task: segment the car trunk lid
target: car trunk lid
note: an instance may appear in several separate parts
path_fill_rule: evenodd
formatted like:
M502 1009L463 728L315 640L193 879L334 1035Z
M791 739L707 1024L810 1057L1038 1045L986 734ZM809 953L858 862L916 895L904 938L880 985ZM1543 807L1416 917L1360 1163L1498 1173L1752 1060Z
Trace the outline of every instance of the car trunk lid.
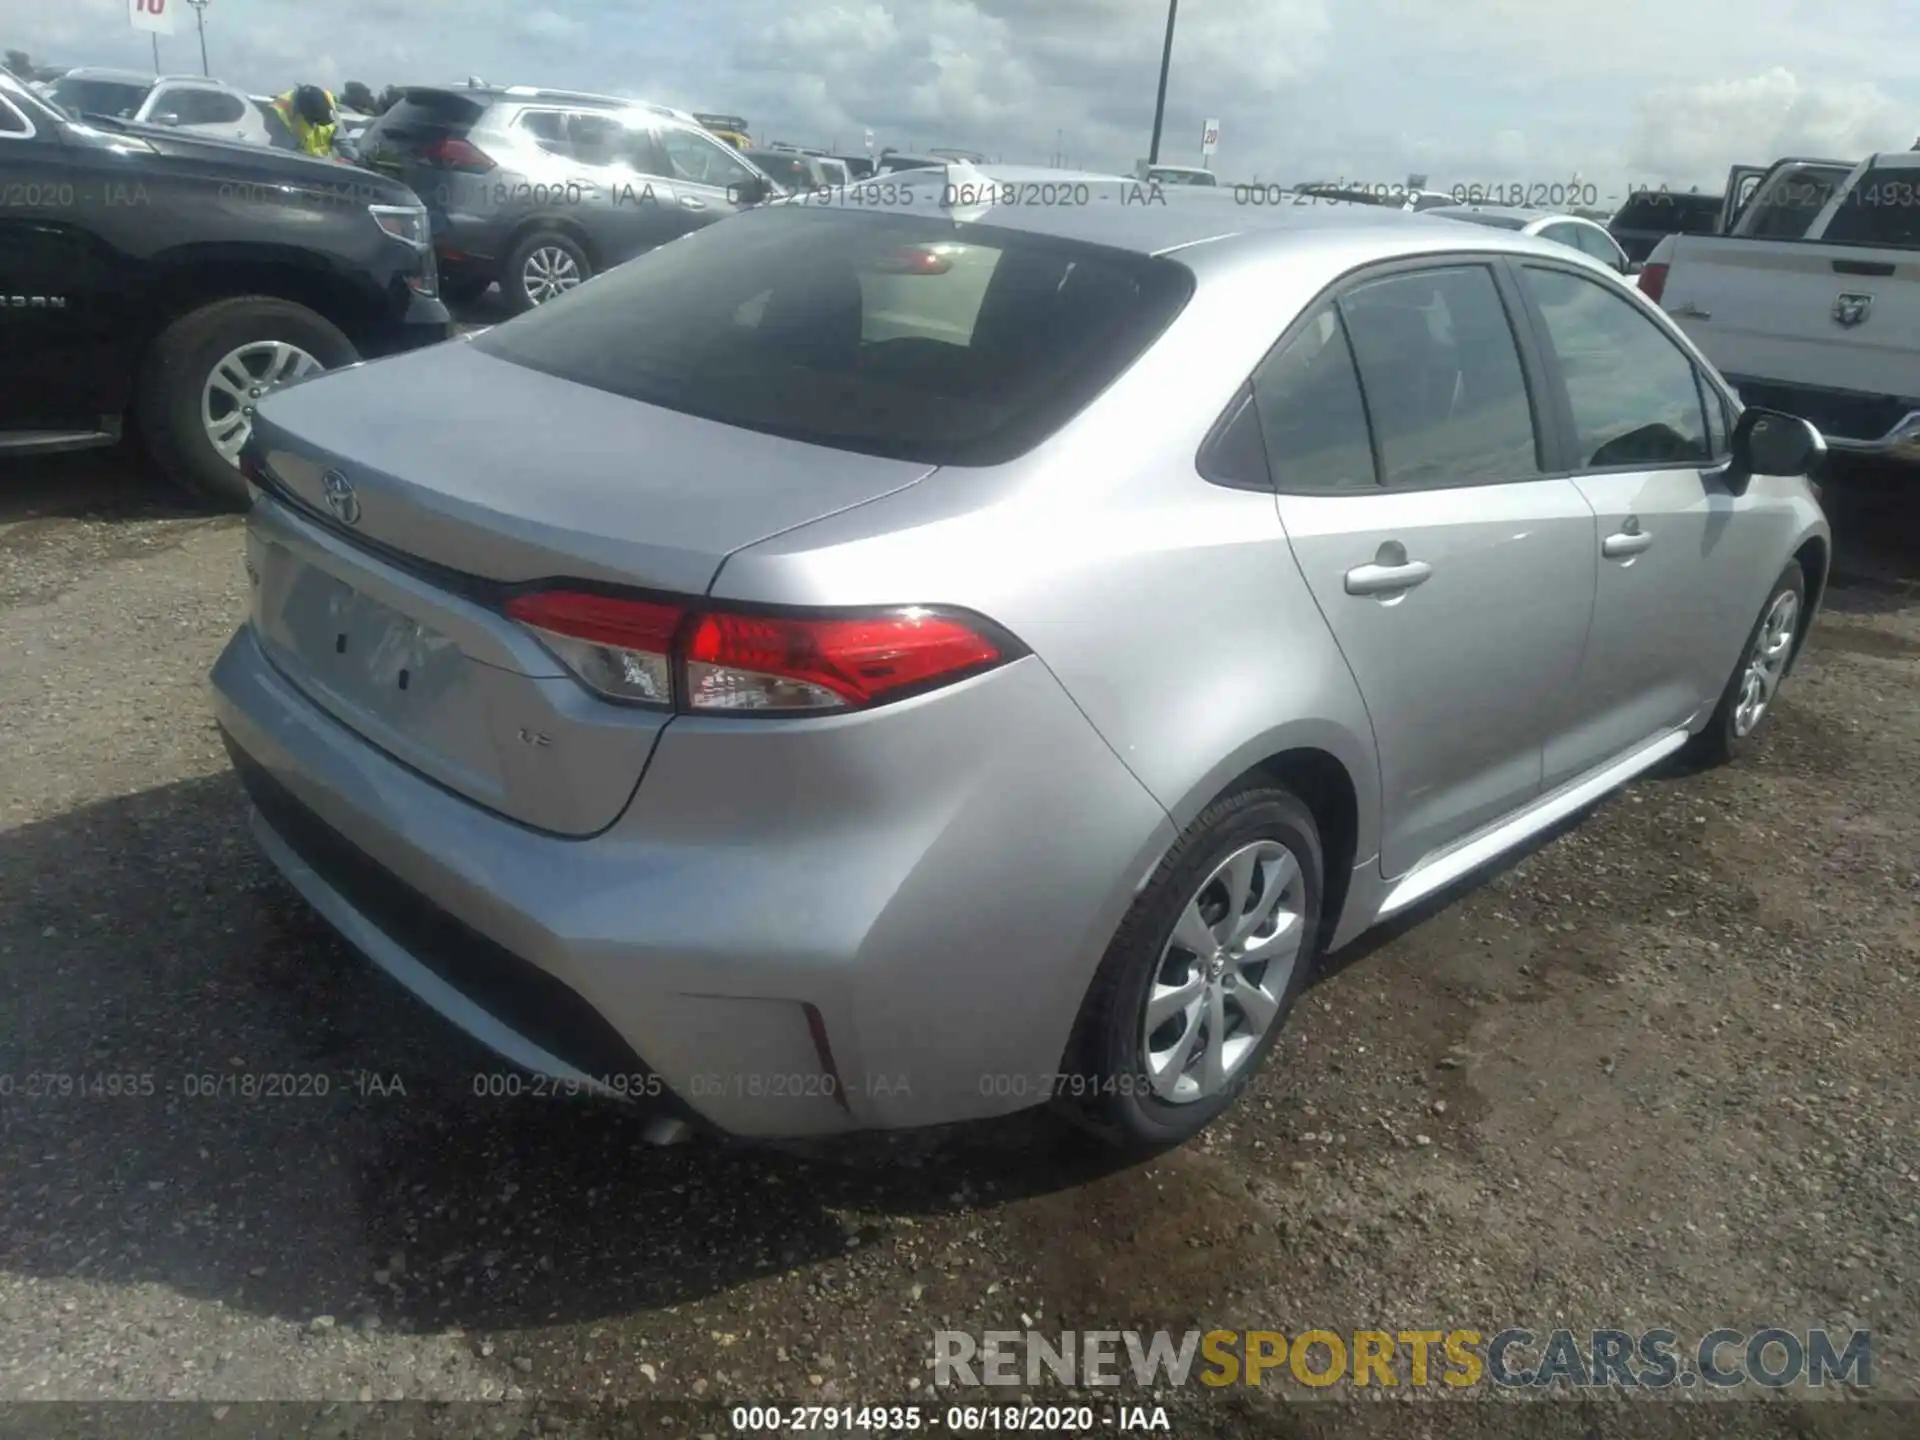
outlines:
M610 704L591 696L535 639L500 613L508 588L539 580L586 580L682 595L704 594L728 554L793 527L909 486L931 471L927 464L853 454L725 426L546 376L455 343L317 378L277 393L258 412L254 445L268 488L248 528L254 630L278 668L323 710L417 771L509 818L558 834L591 835L616 820L640 778L667 713Z

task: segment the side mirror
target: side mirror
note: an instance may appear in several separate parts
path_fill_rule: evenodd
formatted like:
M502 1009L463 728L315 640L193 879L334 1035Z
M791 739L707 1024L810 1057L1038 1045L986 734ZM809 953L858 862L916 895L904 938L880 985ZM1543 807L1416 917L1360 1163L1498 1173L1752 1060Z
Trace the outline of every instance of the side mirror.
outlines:
M176 112L168 111L155 114L150 121L154 124L173 127L181 124L181 119Z
M1735 494L1743 494L1754 476L1817 476L1827 458L1827 446L1819 430L1804 419L1773 410L1749 408L1742 412L1731 436L1732 461L1725 479Z
M761 177L755 176L728 185L728 200L737 207L749 207L766 202L774 192L773 184Z

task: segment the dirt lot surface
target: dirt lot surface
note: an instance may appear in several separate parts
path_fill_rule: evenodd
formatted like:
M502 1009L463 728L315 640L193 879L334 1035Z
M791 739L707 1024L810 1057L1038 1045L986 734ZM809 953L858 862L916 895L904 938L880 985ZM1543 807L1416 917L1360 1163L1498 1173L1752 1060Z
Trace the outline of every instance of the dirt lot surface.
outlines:
M1153 1165L1113 1169L1042 1119L793 1154L708 1141L648 1150L627 1115L583 1103L476 1098L469 1077L499 1068L333 939L255 853L206 702L203 677L243 611L239 522L177 507L112 456L74 456L0 473L0 1076L0 1400L220 1402L149 1412L137 1431L230 1434L277 1427L324 1433L733 1434L715 1401L926 1402L934 1329L1453 1328L1871 1328L1876 1396L1920 1394L1920 495L1829 492L1841 553L1825 616L1762 742L1734 768L1648 777L1533 853L1327 967L1234 1122ZM1844 1392L1737 1403L1288 1405L1288 1384L1162 1393L1176 1435L1842 1435L1920 1433L1920 1413L1869 1406ZM202 1098L196 1076L327 1075L326 1095ZM8 1433L100 1433L113 1411L6 1406ZM29 1095L27 1076L151 1076L150 1094Z

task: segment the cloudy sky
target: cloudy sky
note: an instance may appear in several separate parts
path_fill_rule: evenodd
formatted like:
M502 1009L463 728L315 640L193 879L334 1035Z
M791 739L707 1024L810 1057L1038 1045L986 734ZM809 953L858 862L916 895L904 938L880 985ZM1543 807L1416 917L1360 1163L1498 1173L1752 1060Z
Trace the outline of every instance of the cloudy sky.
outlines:
M1633 183L1720 186L1727 164L1799 153L1855 158L1875 149L1907 149L1920 133L1920 3L1909 0L1230 0L1182 0L1161 159L1196 164L1204 118L1223 124L1215 168L1231 179L1399 181L1418 170L1437 186L1595 181L1603 195ZM870 127L878 145L974 147L1005 159L1046 163L1058 149L1081 167L1124 170L1147 151L1166 0L433 0L210 0L206 11L213 72L255 91L360 78L373 86L483 79L608 91L747 116L758 136L854 148ZM0 0L0 47L25 48L40 62L151 65L148 41L127 27L127 0ZM161 48L165 68L198 70L190 13Z

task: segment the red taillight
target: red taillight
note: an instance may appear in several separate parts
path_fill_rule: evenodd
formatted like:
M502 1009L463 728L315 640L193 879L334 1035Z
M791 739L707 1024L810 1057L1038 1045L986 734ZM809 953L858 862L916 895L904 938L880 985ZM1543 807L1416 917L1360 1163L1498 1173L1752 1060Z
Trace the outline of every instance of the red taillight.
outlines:
M1661 301L1669 269L1668 264L1647 264L1641 271L1637 279L1638 288L1650 299L1657 303Z
M421 158L443 168L468 173L485 173L496 168L496 162L484 152L465 139L451 136L443 136L421 152Z
M505 607L507 615L535 631L551 651L588 686L611 698L659 706L673 704L673 641L685 614L680 606L571 591L544 591L515 596Z
M688 705L697 710L824 709L867 705L892 693L976 669L1004 658L998 645L960 621L923 610L909 609L874 618L818 619L711 613L700 615L690 629L685 646Z
M515 597L505 606L507 615L529 628L589 687L610 698L664 707L678 702L682 709L705 713L805 713L859 708L960 678L1012 657L1009 644L959 617L915 606L857 617L772 615L694 609L670 602L636 600L572 591L541 591Z

